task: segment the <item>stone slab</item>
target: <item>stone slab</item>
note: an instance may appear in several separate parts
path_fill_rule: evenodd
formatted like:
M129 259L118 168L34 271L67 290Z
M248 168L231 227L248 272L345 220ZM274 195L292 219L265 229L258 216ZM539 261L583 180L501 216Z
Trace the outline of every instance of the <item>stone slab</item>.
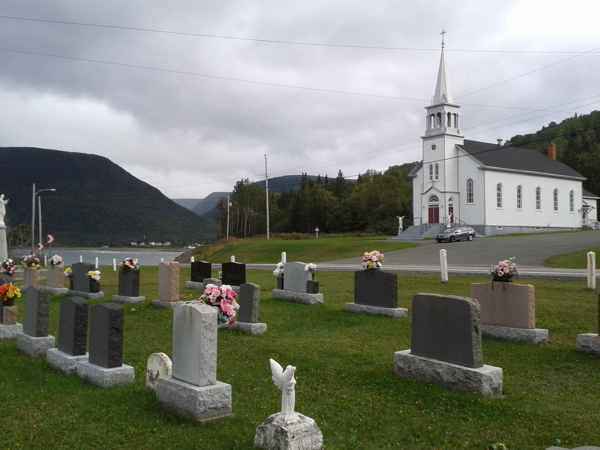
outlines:
M379 269L367 269L354 272L354 303L382 307L394 308L398 307L397 296L397 274Z
M40 285L36 286L41 290L47 292L50 296L59 295L67 294L69 290L67 289L69 288L57 288Z
M13 325L6 325L0 324L0 339L15 339L17 335L23 333L23 324L17 323Z
M89 310L89 305L87 301L79 297L68 297L60 301L59 339L59 343L58 348L64 353L73 356L80 356L86 354L87 337Z
M196 261L191 263L191 282L203 282L204 279L212 277L211 270L212 272L212 266L210 262L204 261Z
M410 349L394 353L394 371L396 375L408 379L421 381L440 385L447 389L475 393L490 397L500 397L503 393L503 369L487 365L477 368L472 368L433 359L412 354Z
M145 297L143 296L135 296L131 297L129 296L113 295L112 297L112 301L116 303L132 303L130 304L140 303L145 301Z
M64 265L56 265L50 264L47 268L47 287L49 288L60 289L64 289L64 272L65 268Z
M590 333L576 335L576 349L581 352L593 354L600 354L600 339L598 334Z
M26 269L26 267L23 271L23 288L26 288L32 286L36 286L37 282L38 269Z
M481 325L481 331L482 335L494 338L510 341L531 344L540 344L548 341L549 335L548 329L536 329L504 327L487 325Z
M272 292L272 299L277 300L289 301L306 304L324 304L324 298L322 293L316 294L311 294L299 292L291 291L284 289L283 290L273 289Z
M504 327L534 329L536 324L535 313L535 287L532 285L524 285L507 282L490 282L488 283L475 283L471 284L471 297L477 300L480 305L480 320L482 325L488 325Z
M234 262L227 262L222 264L222 283L225 285L235 286L239 287L240 285L246 283L246 267L244 263Z
M89 332L89 363L106 368L116 368L121 367L123 354L124 324L124 308L114 303L109 302L96 304L90 307Z
M382 307L359 304L352 302L345 303L344 309L349 312L358 314L377 315L385 316L393 318L404 318L408 316L408 309L404 308L396 308Z
M210 284L214 284L216 286L220 286L222 285L222 281L220 279L216 278L206 278L208 279L204 279L203 283L206 285Z
M121 296L134 297L139 297L140 285L141 274L139 269L127 269L119 268L118 277L118 288L117 295Z
M236 321L234 324L227 326L228 329L234 330L238 330L251 335L256 335L263 334L267 332L267 323L248 323Z
M25 289L24 314L24 333L32 337L44 337L48 335L48 329L50 309L50 305L48 293L39 289L37 286L30 286Z
M72 287L73 291L80 293L90 293L90 280L86 273L95 270L95 265L90 263L84 262L79 262L72 265ZM78 294L76 295L83 296Z
M42 356L46 356L48 350L55 347L55 337L50 335L41 337L35 337L22 333L16 334L16 345L17 349L29 357L34 358Z
M98 387L105 388L117 385L133 384L135 377L135 371L133 367L124 364L119 367L106 368L93 364L88 361L80 361L76 367L76 372L77 376L92 383Z
M186 288L189 289L200 290L204 290L204 284L203 282L191 281L186 281Z
M66 291L68 295L81 297L89 299L100 299L104 298L104 293L102 292L93 293L80 291L72 290L70 289Z
M303 270L307 263L301 262L284 263L285 289L296 292L307 293L306 286L307 281L312 280L312 275L310 272Z
M64 374L68 375L76 373L77 364L84 361L88 361L88 354L73 356L63 352L56 348L50 348L47 352L47 361L49 366L64 373Z
M4 325L9 326L17 324L17 320L18 310L17 306L2 306L2 320L1 324Z
M217 381L213 384L208 386L195 386L171 377L161 377L157 379L156 390L156 395L157 403L167 410L171 411L180 416L202 423L219 419L233 418L232 409L232 390L231 385Z
M147 363L146 379L145 386L155 390L158 378L163 377L172 377L172 361L166 354L161 352L162 353L154 353L149 356Z
M473 368L483 367L483 355L481 343L479 305L477 301L471 298L436 294L420 294L414 296L412 302L412 354Z
M236 299L240 307L236 316L237 321L247 323L257 323L258 321L260 304L260 286L253 283L245 283L240 286L240 292Z
M180 298L180 264L177 262L161 262L159 265L159 300L166 302L178 302Z
M152 302L152 306L168 309L174 309L181 305L182 305L186 302L181 301L175 302L168 302L160 300L153 300Z
M274 414L267 418L262 424L257 427L254 444L257 447L268 450L320 450L324 448L324 444L323 435L313 419L296 412L286 421L285 415L281 413Z

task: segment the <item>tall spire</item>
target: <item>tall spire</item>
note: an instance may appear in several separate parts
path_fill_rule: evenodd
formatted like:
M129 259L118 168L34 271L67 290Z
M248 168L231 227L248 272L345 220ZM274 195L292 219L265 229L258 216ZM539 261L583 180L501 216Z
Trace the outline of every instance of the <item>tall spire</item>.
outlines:
M453 101L451 89L449 79L447 72L446 67L444 56L444 46L445 48L444 36L447 32L443 30L440 34L442 35L442 49L439 69L435 93L433 99L432 104L447 103L452 103Z

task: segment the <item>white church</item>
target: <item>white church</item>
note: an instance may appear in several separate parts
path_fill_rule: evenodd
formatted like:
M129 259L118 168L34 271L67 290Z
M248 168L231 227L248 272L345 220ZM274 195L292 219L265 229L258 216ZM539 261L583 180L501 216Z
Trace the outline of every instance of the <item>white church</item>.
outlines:
M428 229L435 234L441 227L434 224L469 225L482 235L567 230L600 227L597 214L597 204L599 197L582 189L583 176L556 159L556 145L550 143L547 156L534 150L501 145L500 139L497 144L466 140L460 131L461 121L460 106L454 103L446 67L442 42L442 51L436 87L431 106L426 107L426 125L425 134L422 138L422 160L409 174L413 181L413 228L405 231L423 236Z

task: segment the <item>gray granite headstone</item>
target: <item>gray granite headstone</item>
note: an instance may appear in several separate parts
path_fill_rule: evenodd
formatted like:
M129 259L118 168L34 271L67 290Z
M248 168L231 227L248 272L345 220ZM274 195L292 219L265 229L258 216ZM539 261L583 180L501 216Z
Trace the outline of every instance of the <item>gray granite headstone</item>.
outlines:
M90 271L95 270L95 265L90 263L84 262L72 264L72 270L73 290L80 292L90 293L90 280L87 274Z
M44 337L48 336L48 327L50 308L48 293L35 286L30 286L25 289L26 297L25 302L24 333L32 337Z
M412 304L412 344L411 353L417 355L472 368L479 368L483 366L483 355L481 343L480 316L480 307L477 301L470 298L446 295L432 294L418 294L413 297Z
M140 270L134 269L127 269L119 268L119 275L118 296L139 297L140 285Z
M223 285L240 286L246 282L246 269L244 263L232 262L222 263L222 281Z
M260 295L260 286L253 283L245 283L240 286L240 292L237 301L241 307L238 311L237 318L238 322L251 323L257 323L259 315Z
M304 270L306 263L301 262L284 263L284 274L285 280L284 289L292 291L306 293L307 287L307 281L312 280L312 274L309 272Z
M124 308L114 303L110 302L93 305L90 309L90 329L89 352L89 363L106 368L122 367L124 324Z
M191 263L191 282L203 282L207 278L211 278L212 276L211 272L212 268L211 263L206 261L196 261Z
M59 342L58 349L67 354L73 356L85 355L86 351L88 322L88 316L89 306L87 301L80 297L71 297L61 300L60 307L59 338Z
M195 302L181 305L174 309L173 317L172 377L176 379L197 386L206 386L216 383L217 339L217 311L203 302Z
M383 271L379 269L368 269L355 272L355 303L365 305L390 308L398 308L397 293L397 274Z

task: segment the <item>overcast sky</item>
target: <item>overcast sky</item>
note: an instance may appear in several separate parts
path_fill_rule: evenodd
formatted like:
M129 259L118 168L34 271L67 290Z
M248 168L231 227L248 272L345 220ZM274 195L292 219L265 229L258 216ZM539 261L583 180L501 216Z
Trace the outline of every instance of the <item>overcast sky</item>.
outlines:
M550 122L600 109L600 43L599 0L395 1L196 0L82 1L0 0L0 146L29 146L103 155L172 198L202 198L214 191L229 191L241 178L264 179L264 154L268 158L269 177L305 172L335 177L340 168L347 177L421 159L421 137L425 129L425 106L431 103L438 71L442 28L446 30L446 60L455 102L461 105L461 130L467 139L491 142L534 131Z

